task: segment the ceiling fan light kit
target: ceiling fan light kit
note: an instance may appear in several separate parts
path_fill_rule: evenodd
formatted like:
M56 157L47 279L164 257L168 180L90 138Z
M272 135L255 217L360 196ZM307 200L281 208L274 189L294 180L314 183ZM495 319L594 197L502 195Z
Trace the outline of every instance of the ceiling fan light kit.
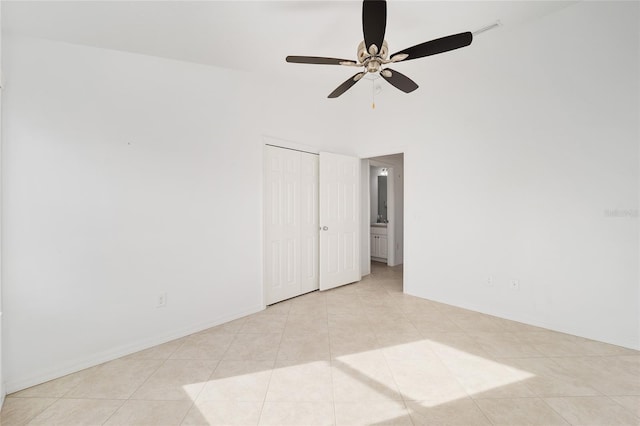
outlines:
M357 67L363 67L364 71L358 73L348 79L332 92L328 97L335 98L341 95L368 73L373 74L378 74L393 86L407 94L419 88L417 84L406 76L392 69L382 67L390 64L420 58L450 51L470 45L473 39L473 34L469 32L460 33L425 42L408 48L389 56L388 45L385 36L387 15L386 0L363 0L362 20L364 40L359 44L357 51L357 62L352 60L309 56L287 56L286 61L292 63L334 65ZM499 22L489 27L479 30L476 34L498 26Z

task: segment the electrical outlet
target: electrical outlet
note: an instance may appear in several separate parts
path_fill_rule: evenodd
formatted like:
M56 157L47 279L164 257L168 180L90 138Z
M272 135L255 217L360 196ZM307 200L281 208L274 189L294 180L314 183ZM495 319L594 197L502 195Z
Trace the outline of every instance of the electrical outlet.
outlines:
M520 289L520 285L518 280L511 280L510 285L511 289L515 291L518 291Z
M491 276L489 276L486 281L486 286L492 287L493 285L493 277Z
M167 293L165 292L161 293L160 293L157 299L157 303L156 307L159 308L161 308L166 307L167 303Z

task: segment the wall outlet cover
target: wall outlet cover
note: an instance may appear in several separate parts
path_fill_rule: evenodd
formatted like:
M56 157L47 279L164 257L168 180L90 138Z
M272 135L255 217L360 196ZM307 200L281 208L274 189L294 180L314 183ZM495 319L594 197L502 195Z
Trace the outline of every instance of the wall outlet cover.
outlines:
M157 299L157 303L156 307L159 308L166 307L167 301L167 293L165 292L161 293L160 293Z

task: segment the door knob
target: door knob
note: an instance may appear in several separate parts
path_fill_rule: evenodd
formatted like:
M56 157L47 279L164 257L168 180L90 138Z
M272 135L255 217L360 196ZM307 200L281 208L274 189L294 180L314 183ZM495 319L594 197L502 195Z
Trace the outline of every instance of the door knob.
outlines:
M323 226L322 229L322 230L327 231L328 229L328 227L327 226Z

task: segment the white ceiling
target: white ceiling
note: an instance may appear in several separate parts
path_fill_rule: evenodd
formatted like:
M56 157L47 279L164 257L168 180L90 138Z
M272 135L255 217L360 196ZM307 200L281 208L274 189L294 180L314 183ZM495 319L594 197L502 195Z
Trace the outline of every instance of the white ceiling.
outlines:
M287 76L304 75L314 78L326 66L287 64L284 59L287 55L325 56L355 59L357 46L362 38L360 1L195 1L83 1L61 2L2 1L3 32L45 38L79 44L156 56L240 70L264 72ZM524 25L576 2L544 1L487 2L433 1L391 1L388 5L387 39L392 52L435 38L463 31L473 31L501 19L503 27L495 31L504 31ZM352 72L341 70L348 77Z

